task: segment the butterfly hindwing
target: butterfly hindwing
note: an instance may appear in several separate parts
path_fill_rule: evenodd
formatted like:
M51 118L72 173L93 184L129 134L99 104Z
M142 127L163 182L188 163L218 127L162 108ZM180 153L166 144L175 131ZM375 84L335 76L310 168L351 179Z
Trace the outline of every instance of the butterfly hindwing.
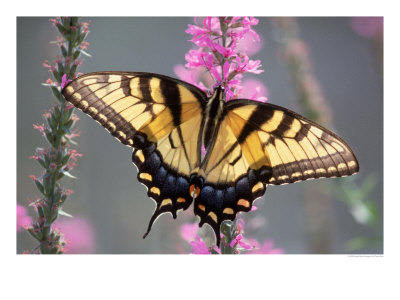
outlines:
M148 188L148 195L156 201L156 209L150 221L148 232L157 217L164 212L170 212L175 218L178 209L187 209L193 200L189 193L189 179L192 169L198 166L200 162L200 153L199 138L202 119L202 113L206 97L202 91L183 82L166 76L148 73L110 72L102 72L84 75L73 81L62 91L67 100L100 123L113 135L123 143L135 148L132 159L138 169L138 180Z

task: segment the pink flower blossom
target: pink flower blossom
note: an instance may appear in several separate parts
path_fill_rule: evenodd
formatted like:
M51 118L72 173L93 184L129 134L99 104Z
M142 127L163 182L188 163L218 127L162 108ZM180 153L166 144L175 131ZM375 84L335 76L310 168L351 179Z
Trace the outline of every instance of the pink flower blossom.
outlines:
M181 230L181 235L184 240L188 243L190 244L192 253L195 254L212 254L211 250L199 235L198 232L199 227L196 223L194 224L186 224L182 225ZM220 251L215 245L214 250L220 253ZM182 248L180 251L183 252Z
M236 48L238 52L242 53L246 53L248 55L253 55L259 52L262 48L264 43L262 39L258 41L253 38L253 37L249 35L245 35L242 39L238 40Z
M42 64L43 67L48 68L50 72L54 72L56 70L55 66L52 66L48 60L45 60Z
M42 125L33 124L33 128L41 132L44 137L46 135L45 130L46 132L46 128L43 123Z
M65 110L69 110L74 108L74 105L70 103L66 105Z
M189 243L191 244L193 254L211 254L210 250L209 249L205 243L199 235L196 235L195 240Z
M202 68L203 73L206 69L214 78L214 84L201 82L210 90L217 85L225 86L225 93L227 101L238 97L241 89L241 81L244 73L250 73L259 74L263 71L259 60L250 60L246 52L248 47L238 47L238 43L245 38L253 42L260 41L259 37L251 27L258 24L258 19L251 17L228 17L222 18L224 24L220 24L220 18L216 17L206 17L202 19L202 26L189 24L186 32L193 36L192 41L197 47L190 50L185 56L187 62L185 66L190 70ZM202 76L197 76L197 78L191 77L189 82L199 87ZM195 21L200 20L196 17Z
M55 222L53 224L54 228L58 228L60 232L62 232L64 236L66 243L65 249L68 254L78 254L93 253L95 249L95 237L94 230L90 222L83 218L77 217L72 218L60 218Z
M58 19L50 19L50 20L53 24L54 25L58 25L59 23Z
M57 36L56 39L57 39L57 43L59 46L63 45L64 41L63 37L61 37Z
M230 247L233 248L237 247L237 245L238 245L247 250L251 249L254 247L249 244L248 244L243 241L243 237L242 234L238 234L235 238L235 239L232 240L230 244Z
M88 49L89 45L89 43L85 41L83 41L79 46L80 49L84 49L82 50Z
M383 33L383 18L381 17L352 17L350 23L351 21L351 26L354 31L354 32L363 37L368 38L372 38L378 35L382 35Z
M206 82L210 82L211 76L205 76L203 68L198 68L191 70L190 70L186 68L182 65L177 65L173 68L175 73L180 79L189 83L196 86L205 92L208 91L206 87L200 79L200 76L202 76L202 80Z
M198 224L194 223L192 224L188 223L181 226L181 235L183 239L189 243L195 240L196 236L197 236L197 232L199 228Z
M211 254L208 247L207 246L203 240L198 234L197 232L199 228L198 224L193 223L195 224L186 224L182 225L181 230L181 235L184 240L189 243L191 247L192 253L197 254Z
M242 84L243 88L239 96L241 98L254 100L258 101L265 102L267 101L268 91L267 87L260 81L256 79L245 79Z
M26 228L31 225L32 221L32 217L30 217L27 213L27 208L24 206L17 204L17 232L19 232L24 228Z
M76 137L80 136L80 131L78 130L73 130L70 134L66 134L66 136L68 139L72 139Z
M271 239L266 239L261 245L257 240L253 239L247 239L247 241L251 246L252 244L253 249L245 253L248 254L280 254L284 253L284 250L280 248L274 248L274 243Z
M56 83L51 80L53 79L48 78L46 81L47 84L52 85L56 85Z
M70 157L66 166L70 171L75 165L76 167L76 162L78 158L83 156L83 154L79 153L74 149L70 149L69 152Z

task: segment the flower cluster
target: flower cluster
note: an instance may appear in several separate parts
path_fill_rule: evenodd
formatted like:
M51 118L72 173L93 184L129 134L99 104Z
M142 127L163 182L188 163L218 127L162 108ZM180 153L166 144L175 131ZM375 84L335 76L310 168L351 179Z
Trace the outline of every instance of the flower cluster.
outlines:
M196 48L190 50L185 56L187 62L185 66L175 66L175 72L180 78L198 87L204 91L211 91L215 86L220 85L224 87L227 101L241 97L244 89L242 81L244 73L260 74L262 71L260 60L251 60L248 55L252 48L261 48L258 46L253 47L253 45L259 43L260 39L258 35L251 27L258 24L258 19L251 17L206 17L194 19L202 25L188 25L187 33L193 36L191 40L194 44ZM264 95L258 95L261 89L265 90L261 83L258 88L249 96L251 100L267 101Z
M255 239L251 239L243 237L245 224L243 218L239 218L233 222L229 221L222 225L221 230L224 234L221 234L221 248L215 247L208 247L205 241L198 233L198 224L184 224L181 228L181 236L190 246L191 253L196 254L241 254L239 253L248 254L281 254L285 252L280 248L274 248L273 240L267 239L261 243ZM181 253L187 253L182 250Z
M54 43L59 47L61 56L55 60L53 64L46 60L43 64L53 76L54 80L49 78L44 85L50 87L53 94L58 101L51 110L43 114L44 124L34 124L33 127L39 131L47 141L49 145L44 148L37 148L35 154L30 158L37 161L44 170L40 177L32 175L30 176L41 195L32 205L37 213L37 217L27 228L28 232L39 242L38 252L42 254L49 254L64 253L66 242L62 234L52 225L61 213L68 216L61 208L68 196L73 192L63 187L59 181L66 176L74 178L69 172L76 164L77 158L82 157L70 146L75 142L71 139L79 134L71 130L78 119L74 113L73 107L65 101L60 90L70 81L77 76L77 67L83 62L78 58L82 54L87 54L84 50L89 45L84 40L88 32L89 23L80 22L77 17L63 17L50 20L58 30L62 37L58 37Z
M95 238L94 230L92 224L86 219L82 217L78 217L74 216L74 218L66 218L58 219L53 225L54 229L62 232L66 244L64 248L65 252L69 254L89 254L94 252Z
M27 208L21 205L17 204L17 232L19 232L23 230L23 229L27 229L31 224L32 223L32 219L27 213Z
M373 39L378 37L382 38L383 34L383 17L352 17L350 20L350 24L355 33L356 33L361 36L369 39Z

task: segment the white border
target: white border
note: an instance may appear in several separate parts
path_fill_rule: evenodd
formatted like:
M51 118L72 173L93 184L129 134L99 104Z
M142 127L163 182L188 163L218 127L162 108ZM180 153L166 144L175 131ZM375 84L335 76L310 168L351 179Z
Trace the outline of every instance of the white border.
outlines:
M394 289L396 275L389 271L396 264L399 251L398 232L399 196L395 190L399 176L393 173L398 170L398 133L399 105L398 78L399 24L394 1L281 1L277 3L257 1L165 1L124 1L112 1L107 6L97 1L17 1L11 9L9 3L1 18L2 38L2 141L1 154L3 165L1 176L2 187L12 188L2 196L1 238L2 294L10 293L12 298L42 299L46 297L61 299L92 299L99 296L113 299L145 297L152 299L169 297L191 299L207 299L225 298L248 299L264 297L274 299L294 299L304 295L309 299L380 299ZM385 16L385 176L384 180L385 194L385 253L383 257L365 256L360 257L331 255L237 256L113 255L47 257L15 255L15 168L16 142L15 98L16 16L34 15L143 15L152 16L169 15L173 16L184 15L284 15L323 16L362 15Z

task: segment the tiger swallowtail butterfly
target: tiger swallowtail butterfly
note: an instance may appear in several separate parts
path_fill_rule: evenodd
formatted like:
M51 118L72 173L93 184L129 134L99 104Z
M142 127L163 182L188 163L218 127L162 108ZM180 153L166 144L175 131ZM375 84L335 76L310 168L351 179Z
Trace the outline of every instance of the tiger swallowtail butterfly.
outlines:
M138 180L148 188L148 196L156 201L156 208L144 237L149 233L154 222L161 213L170 212L175 219L179 209L186 210L194 201L194 212L200 219L199 226L207 223L214 229L218 247L220 243L220 225L225 220L234 220L238 212L250 210L255 199L264 195L267 185L280 185L314 178L347 176L358 172L359 166L356 158L351 149L340 137L305 117L280 106L243 99L224 101L224 89L217 87L211 97L198 88L183 81L158 74L138 72L96 72L81 76L68 84L62 91L65 99L97 121L122 143L133 148L132 160L138 169Z

